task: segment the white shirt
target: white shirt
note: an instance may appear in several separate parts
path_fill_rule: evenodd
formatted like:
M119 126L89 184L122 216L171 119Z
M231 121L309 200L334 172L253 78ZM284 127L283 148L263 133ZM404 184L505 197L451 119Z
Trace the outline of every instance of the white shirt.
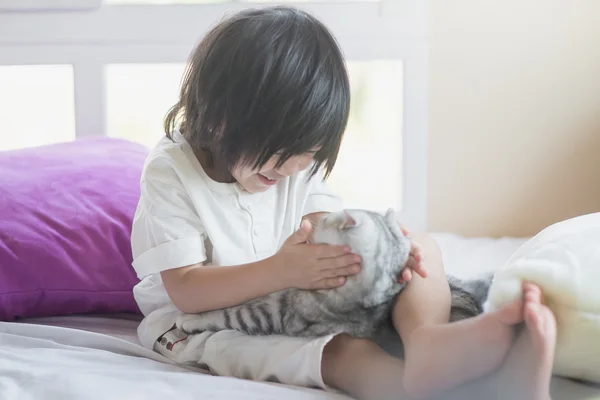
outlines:
M195 156L190 146L177 130L174 134L174 142L164 137L148 156L141 176L141 195L134 218L131 240L133 255L133 266L141 282L134 287L134 295L137 303L145 317L138 331L142 344L150 349L158 337L172 326L175 307L170 300L160 276L161 271L204 262L223 266L244 264L269 257L276 253L285 240L297 229L303 216L315 212L331 212L343 209L342 199L332 193L319 174L307 181L308 169L294 176L283 179L267 191L254 194L246 192L237 184L219 183L208 177Z

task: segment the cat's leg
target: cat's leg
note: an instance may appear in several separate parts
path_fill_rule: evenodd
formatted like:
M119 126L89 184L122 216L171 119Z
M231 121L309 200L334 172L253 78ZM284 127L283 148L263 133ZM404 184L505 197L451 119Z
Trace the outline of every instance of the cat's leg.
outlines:
M450 388L485 375L496 369L502 362L514 339L514 331L513 326L522 320L522 304L516 303L494 314L486 314L449 324L451 301L449 286L443 266L441 252L436 242L428 235L413 235L414 240L422 246L424 257L423 263L428 274L426 279L414 274L412 279L398 297L392 313L394 326L399 334L404 345L406 370L403 376L404 386L408 393L415 398L426 398L434 396Z
M281 304L286 301L286 293L274 293L264 297L250 301L238 306L196 314L188 314L182 313L176 320L176 324L177 328L188 334L195 333L199 333L204 331L237 330L252 335L267 335L271 334L282 333L282 326L280 312L284 312L285 307Z
M180 330L188 334L195 334L207 331L217 332L218 331L228 329L234 329L231 321L232 313L235 318L236 313L236 309L228 309L226 310L220 310L210 311L199 314L193 314L181 313L176 319L175 325Z

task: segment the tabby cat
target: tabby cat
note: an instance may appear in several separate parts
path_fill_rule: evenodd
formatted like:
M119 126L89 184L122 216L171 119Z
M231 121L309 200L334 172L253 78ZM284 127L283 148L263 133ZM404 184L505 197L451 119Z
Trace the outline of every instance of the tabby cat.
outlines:
M409 257L412 242L402 233L394 210L389 210L385 215L365 210L347 210L328 214L315 224L310 242L338 245L348 244L363 259L360 273L349 277L344 285L335 289L317 290L288 289L250 301L238 306L196 314L181 314L176 321L177 329L189 334L228 329L238 330L253 335L283 334L293 336L320 336L339 333L345 333L357 337L370 337L383 326L389 326L390 312L395 298L405 285L397 282L397 278L405 267ZM451 320L463 319L481 313L489 284L487 280L465 282L449 276L452 299Z

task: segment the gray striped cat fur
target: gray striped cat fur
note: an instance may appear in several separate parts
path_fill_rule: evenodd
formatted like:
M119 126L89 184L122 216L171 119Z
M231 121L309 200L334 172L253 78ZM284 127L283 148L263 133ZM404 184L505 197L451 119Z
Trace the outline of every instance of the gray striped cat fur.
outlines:
M317 290L288 289L250 301L238 306L196 314L181 313L176 320L176 327L187 334L232 329L255 335L280 334L294 336L310 337L344 333L357 337L373 337L377 331L389 327L391 308L395 298L405 285L397 282L397 278L404 268L409 257L411 241L401 232L396 214L390 209L385 215L365 210L347 210L328 214L315 225L311 242L339 245L347 244L362 257L362 269L357 275L349 277L344 285L335 289ZM451 320L455 321L480 314L492 277L467 282L448 275L452 299Z

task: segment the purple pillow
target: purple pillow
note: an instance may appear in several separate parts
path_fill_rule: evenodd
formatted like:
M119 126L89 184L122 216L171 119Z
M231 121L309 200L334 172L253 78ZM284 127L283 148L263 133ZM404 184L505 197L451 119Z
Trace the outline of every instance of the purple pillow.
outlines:
M0 320L4 321L27 317L51 316L81 313L140 313L132 294L132 288L138 281L132 266L130 239L132 220L140 193L139 182L147 151L143 146L119 139L101 137L77 140L73 142L0 153Z

